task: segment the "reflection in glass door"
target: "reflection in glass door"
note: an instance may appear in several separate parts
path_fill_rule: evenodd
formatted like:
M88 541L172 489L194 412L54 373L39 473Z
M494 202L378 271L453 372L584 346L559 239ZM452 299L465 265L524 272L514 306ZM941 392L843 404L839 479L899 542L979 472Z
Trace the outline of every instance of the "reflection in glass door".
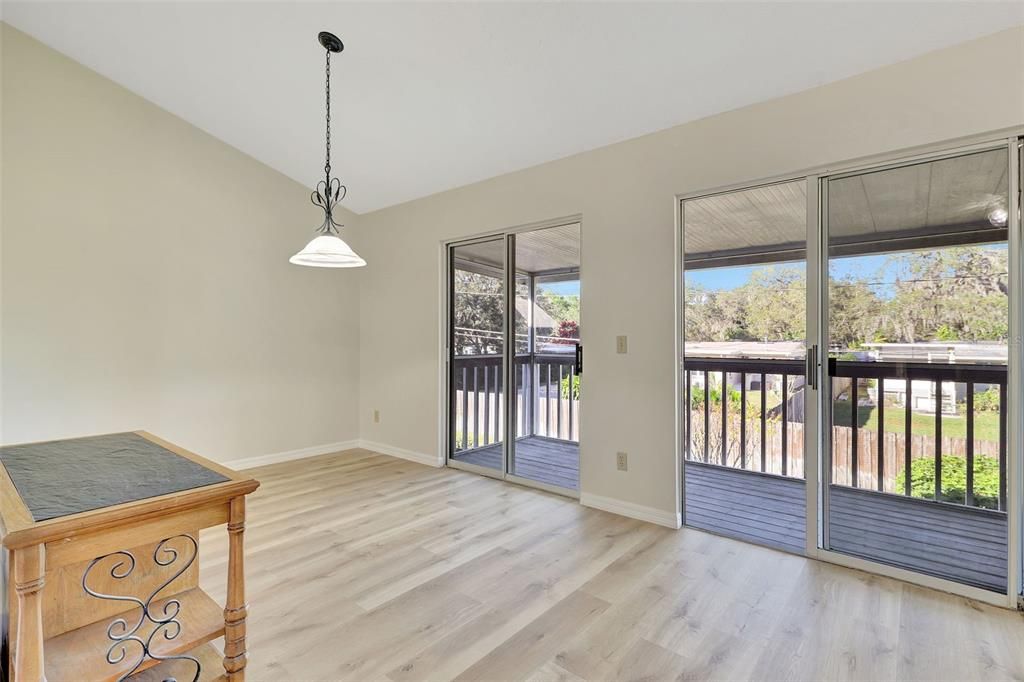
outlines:
M516 398L511 405L510 423L516 424L516 437L510 445L510 474L542 485L574 491L579 489L579 444L582 349L580 342L580 223L513 233L511 254L516 274L516 299L514 309L516 337L514 366Z
M805 384L807 269L807 181L800 179L684 200L681 205L684 273L682 417L684 425L684 521L687 525L803 554L806 544L805 443L813 438L805 418L811 388Z
M505 404L503 397L505 374L504 358L506 305L505 298L505 238L490 239L449 247L449 401L449 435L448 460L450 464L501 476L505 470L504 440Z
M1009 152L1005 146L956 156L829 177L822 184L827 243L828 376L825 391L827 464L824 491L825 548L998 592L1007 590L1007 386L1009 286L1008 266Z

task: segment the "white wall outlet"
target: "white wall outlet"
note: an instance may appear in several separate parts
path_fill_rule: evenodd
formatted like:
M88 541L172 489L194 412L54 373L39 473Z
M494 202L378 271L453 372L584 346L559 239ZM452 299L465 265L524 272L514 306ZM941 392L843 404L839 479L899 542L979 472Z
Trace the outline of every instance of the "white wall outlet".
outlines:
M373 412L373 422L376 423L380 423L380 410L376 409Z
M626 354L628 345L627 342L627 336L621 335L616 337L616 352L619 354Z
M628 471L628 456L626 452L617 452L616 457L616 463L618 471Z

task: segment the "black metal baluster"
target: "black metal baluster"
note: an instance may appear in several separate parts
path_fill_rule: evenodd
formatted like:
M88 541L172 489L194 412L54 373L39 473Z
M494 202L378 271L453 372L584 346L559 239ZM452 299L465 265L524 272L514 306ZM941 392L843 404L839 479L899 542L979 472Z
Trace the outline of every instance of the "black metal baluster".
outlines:
M745 389L747 373L740 373L740 380L741 385L740 394L740 468L746 470L746 387Z
M877 478L876 487L879 492L884 491L884 455L885 447L884 443L885 439L884 404L884 377L876 378L876 399L878 410L878 424L876 433L878 434L877 455Z
M908 377L905 384L905 441L904 464L904 493L907 497L911 495L912 432L912 380Z
M935 385L936 389L935 408L934 412L935 416L935 445L934 468L934 499L939 501L941 494L942 460L942 384L941 380L936 380Z
M858 446L858 378L855 376L850 378L851 384L851 421L852 435L851 442L852 448L851 467L852 487L856 488L859 487L859 473L858 469L859 465Z
M710 400L709 385L709 374L708 370L704 370L703 377L704 375L704 461L706 464L709 460L709 404Z
M965 502L966 506L974 506L974 394L974 384L969 381L966 385L967 389L966 400L966 479Z
M761 372L760 377L761 382L760 386L761 390L760 399L760 437L761 435L760 450L761 461L760 472L766 472L767 454L766 446L767 442L766 424L767 420L766 411L766 373Z
M720 393L721 397L722 426L721 433L720 464L727 467L727 413L728 393L727 374L724 370L722 373L722 381Z
M781 429L782 449L781 458L781 473L783 476L788 475L788 378L788 374L782 374L782 380Z

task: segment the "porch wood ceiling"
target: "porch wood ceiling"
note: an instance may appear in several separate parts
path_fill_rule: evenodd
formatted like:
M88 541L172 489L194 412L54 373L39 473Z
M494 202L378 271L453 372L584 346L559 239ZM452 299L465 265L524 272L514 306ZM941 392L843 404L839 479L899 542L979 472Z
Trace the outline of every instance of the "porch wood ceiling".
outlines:
M994 225L988 216L995 208L1007 209L1008 165L1006 150L999 149L833 179L829 184L829 228L831 255L844 256L879 252L923 249L956 244L989 243L1006 239L1006 225ZM684 201L684 244L688 269L798 260L805 259L806 221L806 182L798 180Z
M580 251L581 231L579 223L540 229L516 234L516 272L536 275L544 273L578 269L580 265ZM503 267L504 246L501 240L497 240L458 246L456 253L458 259L498 269Z

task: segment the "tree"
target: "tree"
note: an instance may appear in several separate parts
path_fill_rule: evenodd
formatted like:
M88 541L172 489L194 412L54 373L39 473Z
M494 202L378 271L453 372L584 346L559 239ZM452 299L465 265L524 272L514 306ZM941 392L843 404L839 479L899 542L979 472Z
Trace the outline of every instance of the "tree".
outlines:
M536 305L547 313L554 319L558 321L565 320L574 320L578 322L580 315L580 300L578 295L554 294L538 290L535 300Z
M898 341L984 341L1005 342L1008 336L1007 253L1004 249L972 246L895 254L877 272L851 273L829 277L830 340L842 348L855 349L869 342ZM745 284L732 289L712 290L688 280L685 295L685 330L687 342L743 340L748 341L780 341L804 339L806 282L801 270L791 267L768 266L754 270ZM901 277L892 280L893 265L902 270Z
M748 282L734 289L713 291L698 284L689 283L686 291L685 318L686 339L691 342L740 340L745 341L782 341L803 339L805 335L805 304L806 282L803 273L797 268L768 266L754 271Z
M792 341L805 339L806 314L806 280L802 271L791 267L784 268L768 267L753 272L749 283L742 287L740 294L744 299L743 306L746 311L745 327L748 336L755 340L772 341Z
M502 338L504 306L504 288L501 278L481 274L456 268L454 285L455 295L454 309L455 339L455 351L457 355L487 354L499 352L501 348Z
M908 276L897 280L893 286L894 295L886 306L895 338L902 341L942 340L951 341L1005 341L1008 336L1008 271L1006 250L971 246L908 253L890 257L890 261L897 259L906 266Z

